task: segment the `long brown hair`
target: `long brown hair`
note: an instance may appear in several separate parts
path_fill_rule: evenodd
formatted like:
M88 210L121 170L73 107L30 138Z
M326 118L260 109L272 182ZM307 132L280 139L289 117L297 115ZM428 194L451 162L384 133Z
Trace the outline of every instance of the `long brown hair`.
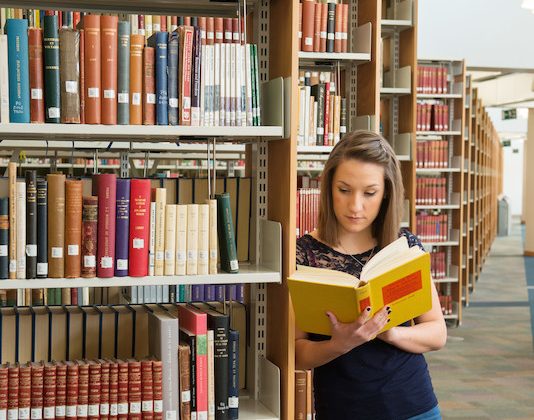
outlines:
M318 236L321 241L334 246L339 245L338 232L338 222L334 213L332 192L333 188L332 184L336 170L341 163L350 159L354 159L369 163L374 163L384 167L384 182L385 186L384 197L378 214L372 225L372 232L380 247L384 247L398 238L403 208L404 190L399 162L391 146L381 135L368 131L357 130L347 134L333 149L329 156L322 173L321 180L320 201L318 223Z

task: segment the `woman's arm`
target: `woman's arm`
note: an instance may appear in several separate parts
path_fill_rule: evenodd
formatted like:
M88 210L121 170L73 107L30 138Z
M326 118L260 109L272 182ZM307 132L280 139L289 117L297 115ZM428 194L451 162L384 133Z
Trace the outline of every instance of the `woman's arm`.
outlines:
M307 339L307 334L296 328L295 339L296 369L311 369L323 365L348 352L354 348L375 338L378 333L388 321L388 308L384 307L372 317L370 317L370 308L362 313L358 319L351 323L344 323L340 322L336 319L335 315L329 312L324 315L329 317L331 328L331 339L324 341L312 341Z
M446 326L442 312L438 294L436 288L432 286L432 309L419 317L415 319L415 325L407 327L399 326L393 328L377 336L380 339L405 351L413 353L422 353L441 349L445 345L447 337L447 331Z

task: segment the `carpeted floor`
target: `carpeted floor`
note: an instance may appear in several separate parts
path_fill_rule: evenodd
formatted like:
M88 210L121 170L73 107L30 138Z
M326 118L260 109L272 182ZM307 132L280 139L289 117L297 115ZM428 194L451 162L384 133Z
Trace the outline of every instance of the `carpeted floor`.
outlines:
M534 258L524 259L523 254L521 227L516 223L512 229L512 235L505 237L497 237L473 292L470 306L463 309L463 322L459 328L450 328L448 341L445 349L426 355L444 419L534 419L534 357L532 320L534 296L534 288L527 288L527 276L529 286L534 286Z

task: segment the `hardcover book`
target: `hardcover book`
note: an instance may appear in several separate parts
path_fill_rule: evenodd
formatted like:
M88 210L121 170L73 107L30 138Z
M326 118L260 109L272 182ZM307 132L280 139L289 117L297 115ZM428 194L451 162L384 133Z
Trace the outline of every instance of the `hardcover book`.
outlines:
M297 271L288 278L288 285L294 309L297 326L303 331L310 333L330 335L330 320L324 315L328 311L333 312L339 321L344 323L353 322L366 308L370 307L372 315L386 305L391 306L390 322L384 327L384 331L414 318L430 310L432 306L430 264L430 255L417 247L409 247L405 237L401 237L377 253L364 267L359 280L350 274L333 270L303 266L299 266Z
M60 60L58 22L58 16L44 16L44 31L43 35L44 47L44 77L45 99L45 121L48 123L60 123Z

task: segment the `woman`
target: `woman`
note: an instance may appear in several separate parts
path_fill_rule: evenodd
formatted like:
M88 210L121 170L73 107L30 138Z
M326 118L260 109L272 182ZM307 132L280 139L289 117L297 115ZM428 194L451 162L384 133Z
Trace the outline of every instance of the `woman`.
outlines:
M441 419L426 363L422 353L443 348L447 334L437 292L433 286L432 309L415 320L378 334L388 321L389 307L382 308L371 318L368 310L352 323L339 323L333 313L327 312L331 326L331 337L307 334L297 329L295 347L297 369L314 369L314 394L317 419ZM347 135L334 147L322 173L318 229L297 240L297 264L339 270L358 276L366 262L382 248L393 241L400 235L405 235L410 246L422 246L418 238L406 230L399 231L403 204L403 188L399 162L388 142L376 133L356 131Z

